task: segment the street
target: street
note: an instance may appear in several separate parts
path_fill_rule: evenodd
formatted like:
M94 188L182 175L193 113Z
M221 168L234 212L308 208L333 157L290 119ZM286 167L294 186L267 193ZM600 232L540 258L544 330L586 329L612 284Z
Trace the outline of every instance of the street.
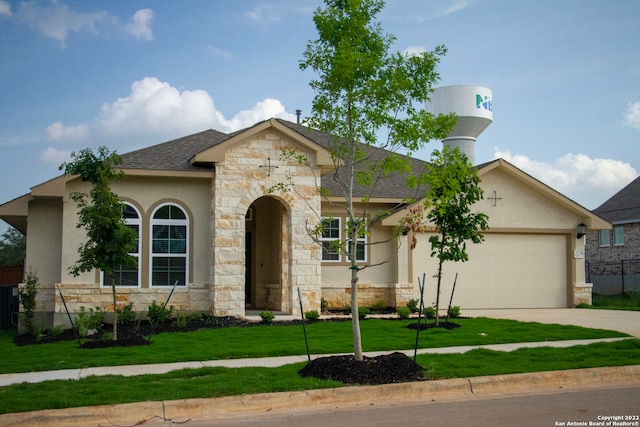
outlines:
M239 415L222 419L192 419L181 425L192 427L217 426L242 427L273 426L300 426L311 427L330 426L371 427L403 424L421 426L499 426L540 427L599 426L609 427L622 426L640 426L640 385L623 385L616 388L586 388L529 395L481 397L471 397L463 401L393 402L377 402L365 407L327 408L301 408L294 411ZM152 420L144 425L153 426L170 425L187 420Z

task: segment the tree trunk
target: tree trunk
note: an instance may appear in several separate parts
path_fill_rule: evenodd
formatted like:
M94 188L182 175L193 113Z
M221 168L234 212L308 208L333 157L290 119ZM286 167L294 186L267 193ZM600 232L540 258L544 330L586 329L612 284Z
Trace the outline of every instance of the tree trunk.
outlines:
M363 355L361 339L361 335L359 321L359 314L357 292L358 276L357 263L355 260L355 240L352 240L351 250L353 250L352 254L351 285L351 306L353 338L354 360L359 361L363 361Z
M117 341L117 309L116 290L115 277L112 277L112 287L113 305L114 309L113 330L113 335L112 337L113 341Z
M439 325L439 309L440 293L442 274L442 269L443 261L440 257L439 260L437 278L437 289L435 313L435 324L437 328Z

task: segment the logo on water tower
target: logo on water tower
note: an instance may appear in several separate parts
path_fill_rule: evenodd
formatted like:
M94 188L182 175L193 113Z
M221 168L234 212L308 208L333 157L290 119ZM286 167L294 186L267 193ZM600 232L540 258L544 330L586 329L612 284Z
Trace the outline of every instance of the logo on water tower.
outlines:
M489 96L485 96L478 94L476 94L476 108L479 109L484 109L488 111L492 111L492 100Z

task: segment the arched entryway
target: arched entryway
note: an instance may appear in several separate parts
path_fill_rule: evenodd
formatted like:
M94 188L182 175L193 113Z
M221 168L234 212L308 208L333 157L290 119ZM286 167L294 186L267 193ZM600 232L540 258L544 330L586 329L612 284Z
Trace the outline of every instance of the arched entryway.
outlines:
M276 198L267 196L260 198L253 202L247 211L245 218L246 223L245 248L246 271L245 278L245 303L247 309L266 309L276 311L289 311L288 258L288 231L287 208Z

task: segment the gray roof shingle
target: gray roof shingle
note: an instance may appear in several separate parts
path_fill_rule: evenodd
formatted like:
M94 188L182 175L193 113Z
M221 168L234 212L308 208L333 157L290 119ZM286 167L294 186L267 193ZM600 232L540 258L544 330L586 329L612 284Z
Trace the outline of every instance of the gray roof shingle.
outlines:
M593 211L603 218L613 223L636 222L640 222L640 176L633 181L618 192Z

